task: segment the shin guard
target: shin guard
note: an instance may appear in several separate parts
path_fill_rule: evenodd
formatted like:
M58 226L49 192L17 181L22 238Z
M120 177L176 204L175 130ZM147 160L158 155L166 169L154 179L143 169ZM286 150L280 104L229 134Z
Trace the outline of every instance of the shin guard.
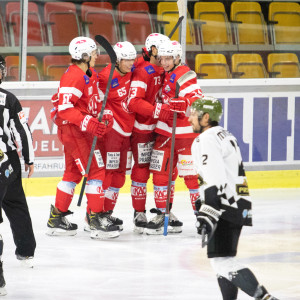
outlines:
M223 300L236 300L237 298L238 293L238 289L234 284L224 277L218 275L218 282L223 298Z

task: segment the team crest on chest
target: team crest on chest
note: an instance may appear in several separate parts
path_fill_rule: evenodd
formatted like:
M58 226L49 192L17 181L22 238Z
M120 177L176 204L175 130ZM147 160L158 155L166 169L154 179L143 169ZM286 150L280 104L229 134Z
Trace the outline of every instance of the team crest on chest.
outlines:
M167 93L171 91L171 89L169 85L168 84L165 88L165 90Z

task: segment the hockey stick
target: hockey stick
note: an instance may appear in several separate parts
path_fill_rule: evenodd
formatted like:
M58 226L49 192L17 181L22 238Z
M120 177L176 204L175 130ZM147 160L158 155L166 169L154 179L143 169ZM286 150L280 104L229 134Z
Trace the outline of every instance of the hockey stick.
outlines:
M172 129L171 148L170 159L170 165L168 181L167 194L166 209L164 221L164 236L166 236L168 232L167 231L169 220L169 207L171 191L171 187L173 168L174 153L175 143L175 136L177 117L177 112L174 112L173 122ZM179 94L180 87L185 83L196 76L195 72L193 71L189 71L179 78L176 83L175 98L178 98Z
M100 113L98 120L101 122L103 117L104 111L106 104L111 83L116 63L117 58L115 53L112 47L108 41L102 36L101 35L97 35L96 34L95 39L105 50L109 56L111 61L111 67L104 97ZM80 206L85 188L86 183L92 160L93 154L96 145L97 139L96 135L95 137L94 135L92 146L90 152L86 169L78 201L77 206Z
M207 236L206 226L203 227L201 231L202 247L203 249L207 244L208 246L208 244L213 236L214 233L217 227L217 224L215 224L213 228L211 233L208 235Z
M182 21L184 18L183 14L184 8L184 4L183 0L178 0L177 3L178 10L179 14L179 18L177 22L174 27L170 33L168 37L171 39L171 38L174 34L177 29L180 25Z

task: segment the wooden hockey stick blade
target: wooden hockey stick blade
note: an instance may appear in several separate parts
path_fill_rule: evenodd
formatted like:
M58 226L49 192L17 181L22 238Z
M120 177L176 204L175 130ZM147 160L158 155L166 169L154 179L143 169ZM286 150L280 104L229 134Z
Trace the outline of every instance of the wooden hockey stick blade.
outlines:
M102 36L101 35L97 35L96 34L95 39L105 50L109 56L111 61L111 69L110 71L105 93L104 98L98 120L101 122L104 112L111 83L117 59L116 54L109 42ZM77 206L81 206L82 199L86 184L88 175L90 168L94 151L96 146L97 138L98 137L94 136L92 146L90 152L86 169L83 181L81 188Z
M177 85L179 85L179 88L185 83L193 78L196 78L197 76L195 72L191 70L190 70L179 78L176 83L176 88L177 90ZM176 97L178 97L179 93L178 94L177 96L175 94L175 98Z

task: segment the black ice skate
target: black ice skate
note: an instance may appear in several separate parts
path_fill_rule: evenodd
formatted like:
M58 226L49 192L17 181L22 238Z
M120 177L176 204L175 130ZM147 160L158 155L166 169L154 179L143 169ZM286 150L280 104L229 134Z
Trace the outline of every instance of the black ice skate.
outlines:
M169 216L169 222L168 229L168 233L181 233L182 231L183 222L179 221L177 217L170 211Z
M136 233L143 234L145 227L146 229L147 223L146 211L143 212L140 212L134 211L134 217L133 221L134 225L134 232Z
M72 223L67 220L66 216L73 213L71 211L63 212L57 215L54 211L54 207L55 206L51 205L50 215L49 219L47 223L48 228L47 235L56 236L71 236L76 235L78 226L77 225L77 224Z
M263 286L259 286L256 291L254 296L255 298L255 300L278 300L280 299L276 298L268 293L265 287Z
M146 227L146 234L151 235L159 235L163 234L164 228L164 218L165 214L163 213L158 209L156 209L154 208L149 211L152 213L156 213L157 215L149 221Z
M107 218L107 214L105 213L97 213L93 214L89 214L90 226L90 231L91 229L90 235L92 239L101 239L118 237L120 235L119 231L119 227L115 225Z
M119 231L123 231L123 220L120 219L116 217L112 216L113 211L111 210L109 211L108 211L104 213L107 218L108 219L110 220L112 224L119 227Z
M6 283L3 275L3 268L2 264L3 264L0 260L0 296L3 296L7 294L5 287Z

